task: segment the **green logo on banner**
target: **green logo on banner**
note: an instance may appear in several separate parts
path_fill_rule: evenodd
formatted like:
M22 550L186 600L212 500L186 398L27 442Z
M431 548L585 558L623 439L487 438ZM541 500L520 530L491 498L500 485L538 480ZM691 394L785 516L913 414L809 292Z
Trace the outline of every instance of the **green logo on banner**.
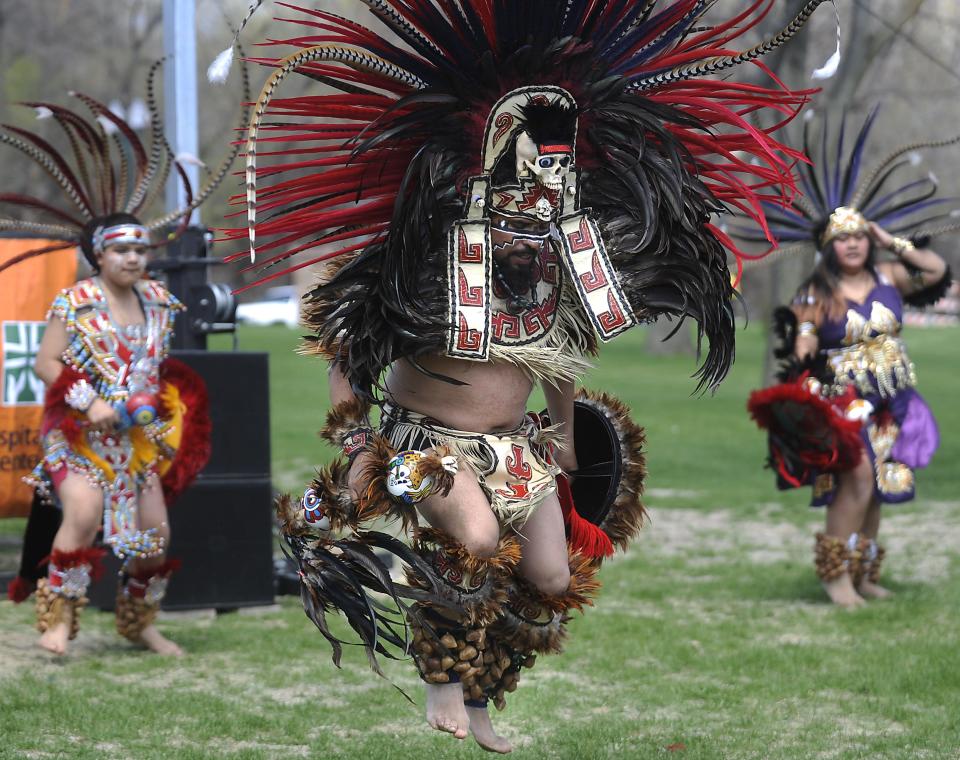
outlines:
M41 405L44 398L44 384L34 373L33 366L46 323L38 321L4 321L2 326L2 383L0 390L2 394L2 404L8 406Z

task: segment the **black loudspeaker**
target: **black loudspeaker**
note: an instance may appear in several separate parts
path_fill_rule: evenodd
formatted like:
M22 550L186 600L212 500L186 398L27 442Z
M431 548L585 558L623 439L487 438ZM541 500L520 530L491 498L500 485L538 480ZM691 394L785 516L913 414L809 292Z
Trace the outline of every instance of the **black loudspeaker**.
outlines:
M169 509L171 532L170 556L182 560L182 568L171 579L163 609L222 608L271 604L274 598L273 565L273 497L270 473L268 357L266 353L187 351L173 351L172 356L184 362L201 375L207 385L212 426L212 453L208 464L195 481ZM113 609L118 563L111 562L103 579L91 587L90 601L101 609Z
M179 500L171 512L171 556L182 560L182 568L172 579L163 605L164 609L186 609L200 607L231 608L272 603L274 599L273 567L272 508L272 489L270 480L204 479L195 483Z

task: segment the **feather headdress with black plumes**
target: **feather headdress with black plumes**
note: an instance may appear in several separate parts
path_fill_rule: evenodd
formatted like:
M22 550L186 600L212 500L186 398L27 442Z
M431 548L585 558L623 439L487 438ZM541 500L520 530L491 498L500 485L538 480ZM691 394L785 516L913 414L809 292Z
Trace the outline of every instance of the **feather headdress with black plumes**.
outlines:
M803 148L808 160L799 170L801 192L786 206L764 203L768 227L762 230L754 225L736 225L731 228L736 237L757 242L769 240L769 232L775 237L779 246L776 257L801 253L812 253L822 247L824 233L837 209L848 209L879 225L892 234L921 239L960 229L960 219L955 212L960 198L937 198L939 187L936 177L930 172L917 176L918 153L922 150L946 146L960 141L960 135L942 141L921 141L900 145L867 169L867 158L871 133L881 112L877 105L868 114L856 134L848 155L847 150L848 127L846 114L842 119L838 134L832 135L826 116L820 125L819 144L812 134L816 119L810 118L804 126ZM774 257L767 257L763 263L775 261Z
M89 113L82 113L51 102L30 101L22 104L35 109L38 119L55 122L69 149L63 151L36 132L9 125L0 125L0 142L18 150L42 168L62 192L62 204L58 206L29 195L0 192L0 203L37 216L37 220L0 217L0 229L25 233L60 242L21 254L0 265L0 271L27 259L80 244L93 220L123 212L139 218L162 192L171 171L175 172L186 189L186 202L183 207L144 222L149 231L160 229L180 219L187 220L190 212L202 204L225 178L240 146L233 147L220 165L211 174L197 194L193 195L181 158L175 155L164 134L155 96L154 80L162 60L151 65L147 79L147 104L150 115L150 146L148 151L134 129L102 103L82 93L72 92ZM249 100L248 74L243 68L244 100ZM241 118L246 123L248 115L245 109Z
M390 34L389 39L365 26L329 12L281 4L299 14L290 21L298 31L269 44L295 49L285 57L259 60L275 68L257 101L247 140L247 229L226 231L232 239L247 237L257 284L305 266L331 260L335 272L309 296L307 314L321 350L336 358L360 394L375 390L381 371L399 356L413 357L442 350L447 329L446 234L463 212L470 178L481 173L480 158L488 114L505 94L527 86L559 87L573 96L579 121L575 143L582 207L589 208L639 322L663 316L695 318L710 347L699 373L701 386L713 387L726 375L733 358L734 330L728 252L740 267L740 251L710 220L712 214L735 208L765 227L762 201L780 199L793 193L792 165L800 156L776 141L771 133L794 117L810 93L736 82L730 75L793 37L823 0L810 0L789 25L769 40L742 51L735 43L771 11L775 0L751 0L737 16L708 25L705 13L718 10L710 0L550 0L361 0ZM293 71L328 87L322 94L274 98L281 81ZM752 117L766 114L771 123L758 128Z

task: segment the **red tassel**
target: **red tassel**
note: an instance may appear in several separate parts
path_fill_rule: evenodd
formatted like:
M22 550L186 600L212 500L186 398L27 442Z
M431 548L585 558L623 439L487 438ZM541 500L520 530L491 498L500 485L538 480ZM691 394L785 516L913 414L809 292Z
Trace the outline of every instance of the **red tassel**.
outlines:
M54 549L49 556L41 560L38 565L49 563L55 565L58 569L63 570L85 564L90 566L90 576L92 580L96 580L103 574L102 558L108 553L103 548L92 547L68 551Z
M168 577L180 569L182 563L180 559L174 558L169 559L157 566L151 567L136 573L129 573L128 578L136 581L142 584L148 583L151 578L159 576Z
M13 581L9 583L7 591L7 596L9 600L15 603L20 603L26 600L33 592L37 583L21 576L17 576Z
M568 545L585 556L596 559L613 556L614 548L608 535L598 526L585 519L577 513L574 503L568 477L562 474L557 476L557 493L565 523L568 530Z

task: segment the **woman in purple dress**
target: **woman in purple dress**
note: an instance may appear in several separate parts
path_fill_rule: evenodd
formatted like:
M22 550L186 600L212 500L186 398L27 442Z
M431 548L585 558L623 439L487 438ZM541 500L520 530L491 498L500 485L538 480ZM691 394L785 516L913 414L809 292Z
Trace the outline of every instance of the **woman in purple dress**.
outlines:
M913 296L944 280L947 266L937 253L891 234L853 209L841 207L832 214L823 239L823 256L792 307L799 323L794 351L801 363L813 359L819 353L832 377L825 395L850 398L845 416L862 421L861 437L865 454L856 466L846 472L817 472L813 478L813 506L828 506L825 533L817 536L818 571L828 558L845 551L859 555L857 570L822 579L831 601L848 607L863 604L863 596L882 598L891 593L877 583L884 550L877 543L882 503L901 503L914 498L914 468L927 466L939 442L934 416L916 389L916 374L900 335L905 297ZM877 263L876 250L892 251L898 260Z
M844 125L835 144L824 128L819 149L813 152L805 134L805 153L823 158L800 167L803 194L791 206L767 208L769 231L779 240L782 252L817 252L817 264L790 307L775 311L775 328L782 342L774 354L783 361L779 385L753 393L747 407L758 424L769 431L770 462L781 488L813 486L812 506L827 506L825 531L816 535L815 562L818 576L832 602L848 607L863 605L864 597L883 598L891 593L878 584L884 551L877 542L883 503L903 503L914 498L914 470L928 464L939 442L936 422L916 388L916 374L900 336L904 303L920 306L936 302L950 286L950 272L943 259L927 247L930 237L959 227L957 219L944 206L953 199L936 199L938 187L932 174L922 178L899 176L915 162L902 160L905 154L958 141L913 143L893 151L867 172L862 172L869 134L879 112L875 108L867 117L848 156L843 155ZM740 238L764 239L756 230L738 229Z

